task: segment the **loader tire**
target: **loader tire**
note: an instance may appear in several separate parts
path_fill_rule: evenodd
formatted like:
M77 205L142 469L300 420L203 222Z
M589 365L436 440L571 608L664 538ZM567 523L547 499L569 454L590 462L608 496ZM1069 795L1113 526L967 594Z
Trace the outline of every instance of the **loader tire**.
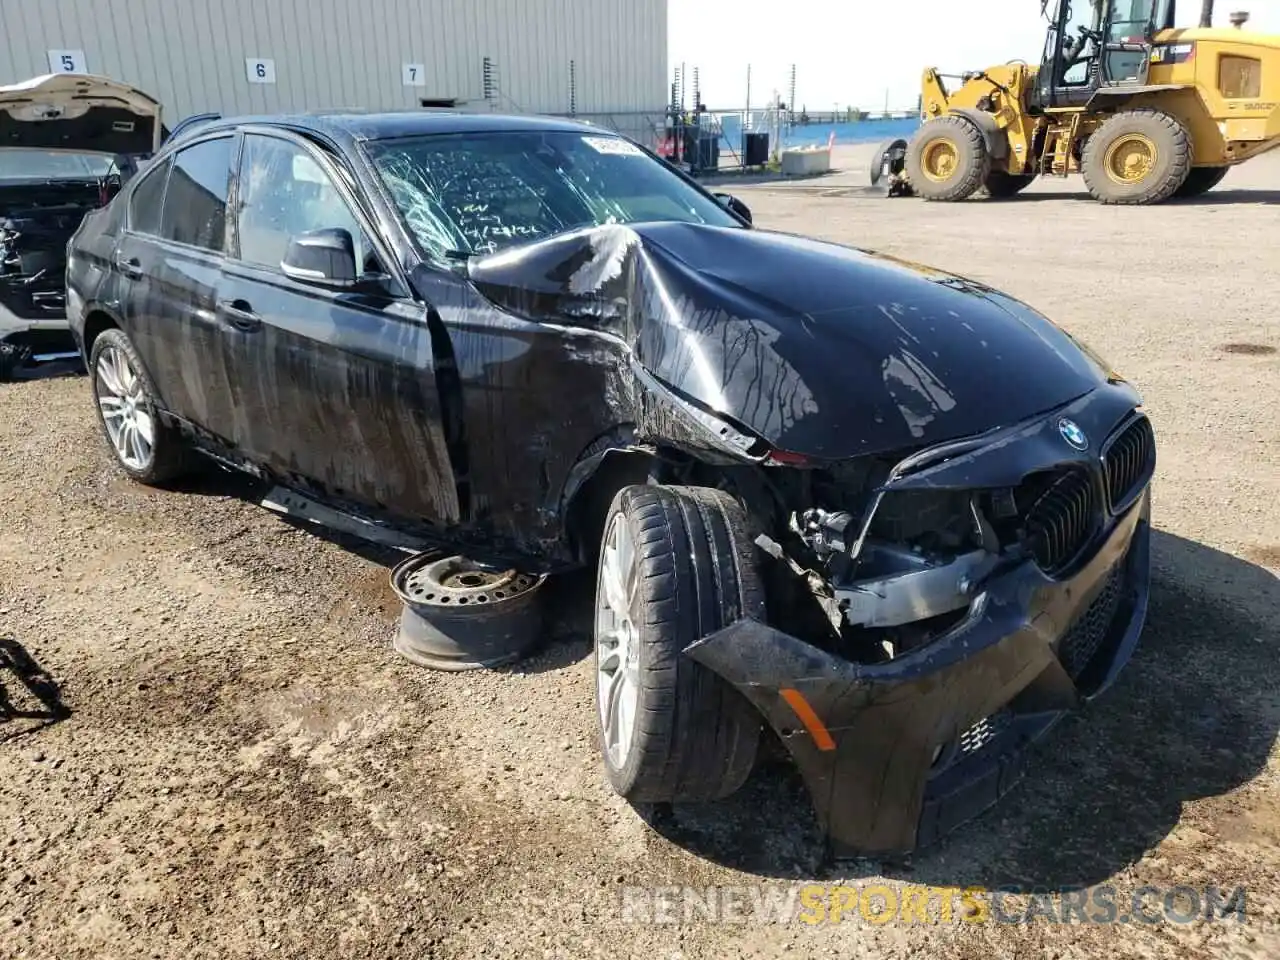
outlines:
M1149 107L1120 112L1108 119L1088 139L1084 147L1081 168L1089 192L1100 203L1118 205L1141 205L1159 203L1173 196L1185 183L1192 168L1193 146L1189 131L1179 119L1166 112Z
M994 199L1008 198L1017 195L1034 181L1036 175L1013 175L1004 171L992 170L984 182L984 189L988 196Z
M983 134L972 122L961 117L951 116L927 122L915 134L908 145L905 167L908 179L915 193L928 201L956 201L966 199L983 187L991 171L991 160Z
M628 486L619 491L608 511L598 565L595 636L598 719L605 772L614 792L635 803L710 801L731 795L745 782L755 763L763 717L730 683L683 653L687 646L745 616L764 618L764 600L744 511L723 491L698 487Z
M1200 196L1217 186L1225 177L1231 167L1193 167L1181 187L1175 192L1174 197L1181 199Z

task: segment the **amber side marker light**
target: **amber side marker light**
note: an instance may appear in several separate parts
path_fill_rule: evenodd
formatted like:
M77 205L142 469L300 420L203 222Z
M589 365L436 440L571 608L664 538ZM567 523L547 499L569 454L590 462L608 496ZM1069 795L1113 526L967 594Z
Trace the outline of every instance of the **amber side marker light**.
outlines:
M792 688L781 688L780 693L809 733L820 751L826 752L836 750L836 744L830 733L807 700L799 690Z

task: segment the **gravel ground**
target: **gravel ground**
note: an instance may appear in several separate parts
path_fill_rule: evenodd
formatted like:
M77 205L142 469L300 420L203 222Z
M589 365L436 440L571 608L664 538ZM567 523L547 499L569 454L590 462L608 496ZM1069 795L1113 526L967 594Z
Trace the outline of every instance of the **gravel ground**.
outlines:
M868 151L842 148L835 159L844 172L815 182L739 186L759 224L871 247L966 274L1027 300L1085 339L1143 389L1162 449L1155 489L1156 571L1149 625L1138 655L1113 691L1060 728L1036 753L1024 785L968 828L903 865L864 864L837 877L816 866L815 827L801 788L784 764L765 764L738 797L707 808L639 814L606 791L597 758L582 581L556 583L562 614L544 651L514 670L447 676L411 667L388 649L398 610L380 552L300 528L254 504L254 484L222 474L177 491L148 490L117 474L97 433L83 377L0 385L0 655L0 921L0 957L708 957L1082 957L1273 957L1280 954L1277 646L1280 642L1280 321L1279 157L1244 165L1202 201L1144 209L1107 209L1087 201L1075 182L1037 184L1018 202L939 205L875 198L862 189ZM1141 886L1246 887L1249 920L1074 925L977 923L755 923L754 913L674 915L675 923L636 922L637 887L722 885L743 897L785 895L800 880L829 884L1115 885L1122 900Z

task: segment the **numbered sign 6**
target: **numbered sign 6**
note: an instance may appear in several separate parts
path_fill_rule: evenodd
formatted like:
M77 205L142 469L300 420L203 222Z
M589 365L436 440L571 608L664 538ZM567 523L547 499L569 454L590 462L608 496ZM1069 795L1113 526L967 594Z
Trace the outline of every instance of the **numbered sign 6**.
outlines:
M276 80L274 60L263 58L247 58L245 62L246 66L246 76L249 83L274 84Z
M405 86L421 87L426 85L425 74L425 65L419 64L404 63L402 66L402 81Z
M47 51L49 69L51 73L86 73L86 58L83 50L51 50Z

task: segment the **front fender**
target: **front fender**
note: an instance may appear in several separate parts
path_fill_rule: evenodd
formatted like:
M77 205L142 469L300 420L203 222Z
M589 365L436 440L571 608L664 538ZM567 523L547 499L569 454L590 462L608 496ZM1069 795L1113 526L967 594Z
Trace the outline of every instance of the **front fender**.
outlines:
M962 107L949 110L951 115L960 116L974 124L982 134L989 154L993 159L1002 160L1007 157L1008 149L1008 140L997 124L993 116L975 108Z

